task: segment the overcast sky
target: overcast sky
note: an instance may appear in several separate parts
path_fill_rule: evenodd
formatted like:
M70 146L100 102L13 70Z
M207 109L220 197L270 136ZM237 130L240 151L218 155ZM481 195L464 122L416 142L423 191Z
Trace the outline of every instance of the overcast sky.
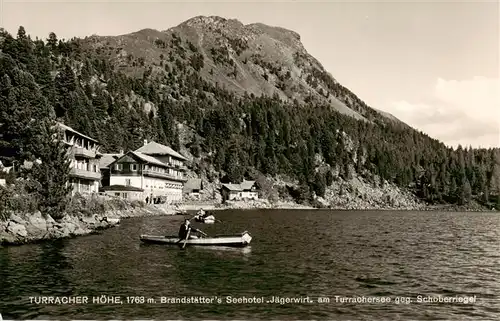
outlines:
M460 145L478 147L500 147L499 12L498 1L445 1L438 3L427 1L410 2L404 1L379 2L371 1L358 2L324 1L222 1L218 2L200 1L175 2L171 1L138 2L128 1L24 1L0 0L0 25L15 35L19 26L23 25L30 35L46 38L49 32L54 31L59 38L81 37L92 34L105 35L119 35L147 28L166 30L196 15L216 15L228 18L235 18L246 24L257 22L288 28L299 33L308 52L317 58L338 81L350 89L370 106L389 112L410 125L452 146Z

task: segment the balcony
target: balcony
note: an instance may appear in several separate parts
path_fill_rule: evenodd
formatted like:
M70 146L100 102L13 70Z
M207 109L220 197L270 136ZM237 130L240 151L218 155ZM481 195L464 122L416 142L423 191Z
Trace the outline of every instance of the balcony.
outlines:
M143 175L160 178L184 182L182 181L187 181L187 179L181 177L170 175L166 173L156 172L158 171L147 170L143 170Z
M187 166L183 164L181 164L183 165L175 164L170 166L175 167L173 168L177 169L181 171L185 171L187 170Z
M99 172L95 172L89 171L82 169L75 168L71 168L70 173L71 176L85 179L92 180L100 180L101 178L101 173Z
M92 158L96 158L96 152L92 150L87 149L82 147L75 147L75 145L72 149L72 155L74 155L76 157Z

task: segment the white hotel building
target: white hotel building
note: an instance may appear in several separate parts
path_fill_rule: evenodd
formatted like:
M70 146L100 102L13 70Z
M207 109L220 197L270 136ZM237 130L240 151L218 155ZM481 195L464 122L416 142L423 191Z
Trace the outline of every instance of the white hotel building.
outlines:
M106 194L130 199L141 200L151 203L166 203L178 202L182 200L182 192L184 184L186 180L184 176L185 168L184 164L186 158L169 147L155 142L149 142L145 141L144 145L140 148L115 157L116 159L108 165L109 171L109 186L102 187Z
M72 193L88 194L89 193L97 193L99 188L99 182L101 179L101 175L99 167L99 160L102 155L99 151L100 145L98 141L79 132L68 126L61 123L56 123L63 135L65 144L68 148L69 156L71 164L69 185L70 183L73 188Z

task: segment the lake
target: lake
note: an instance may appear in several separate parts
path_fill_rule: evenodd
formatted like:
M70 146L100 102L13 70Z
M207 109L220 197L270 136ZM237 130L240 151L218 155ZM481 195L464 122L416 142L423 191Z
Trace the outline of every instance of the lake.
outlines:
M175 246L140 244L139 234L177 234L183 216L135 218L123 220L121 225L98 234L70 239L0 249L0 312L4 319L250 319L307 319L350 320L414 319L423 320L448 319L497 319L500 313L500 215L495 213L293 210L230 210L215 213L222 222L214 225L194 224L208 234L236 234L248 230L253 237L250 247L244 249L188 247L182 250ZM60 300L69 296L87 297L88 301L69 304L41 302L42 296ZM93 302L95 298L104 296L106 303ZM430 302L441 297L454 302ZM285 304L280 300L296 300Z

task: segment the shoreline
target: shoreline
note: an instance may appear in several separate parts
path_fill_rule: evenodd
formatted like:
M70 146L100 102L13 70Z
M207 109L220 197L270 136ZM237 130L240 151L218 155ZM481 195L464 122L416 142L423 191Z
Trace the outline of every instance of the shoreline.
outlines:
M309 210L328 210L351 211L439 211L446 212L450 211L461 212L498 212L498 210L485 208L478 205L463 206L446 204L440 205L434 205L420 204L393 206L386 204L365 205L353 204L330 206L320 206L304 205L291 202L286 202L282 201L273 203L266 201L260 200L258 201L234 201L223 204L215 204L211 202L201 203L195 204L187 202L184 204L175 205L173 210L177 212L182 211L196 211L202 208L207 211L240 210L265 210L286 209Z
M0 246L21 245L35 243L39 242L94 234L101 230L111 228L119 224L121 220L126 218L169 215L174 215L175 213L164 208L145 206L137 206L129 205L123 209L114 209L108 210L102 213L96 213L89 216L82 213L79 215L70 215L68 214L59 220L54 220L51 216L43 217L39 211L31 214L12 214L8 220L4 221L0 221ZM109 223L104 218L111 219Z
M87 215L80 213L76 215L67 215L58 221L49 216L44 218L40 212L21 215L13 213L7 221L0 221L0 247L36 243L44 241L94 234L101 230L112 228L118 224L112 222L107 222L104 218L120 220L133 217L166 216L179 215L180 212L196 211L202 208L207 211L242 210L274 210L278 209L289 210L326 210L349 211L414 211L459 212L499 212L495 210L483 209L471 206L441 205L426 205L399 207L387 206L344 206L316 207L289 202L280 202L272 203L262 200L246 202L242 201L219 204L211 202L204 203L200 202L196 204L187 202L183 204L171 205L137 205L127 204L123 209L111 209L104 212Z

